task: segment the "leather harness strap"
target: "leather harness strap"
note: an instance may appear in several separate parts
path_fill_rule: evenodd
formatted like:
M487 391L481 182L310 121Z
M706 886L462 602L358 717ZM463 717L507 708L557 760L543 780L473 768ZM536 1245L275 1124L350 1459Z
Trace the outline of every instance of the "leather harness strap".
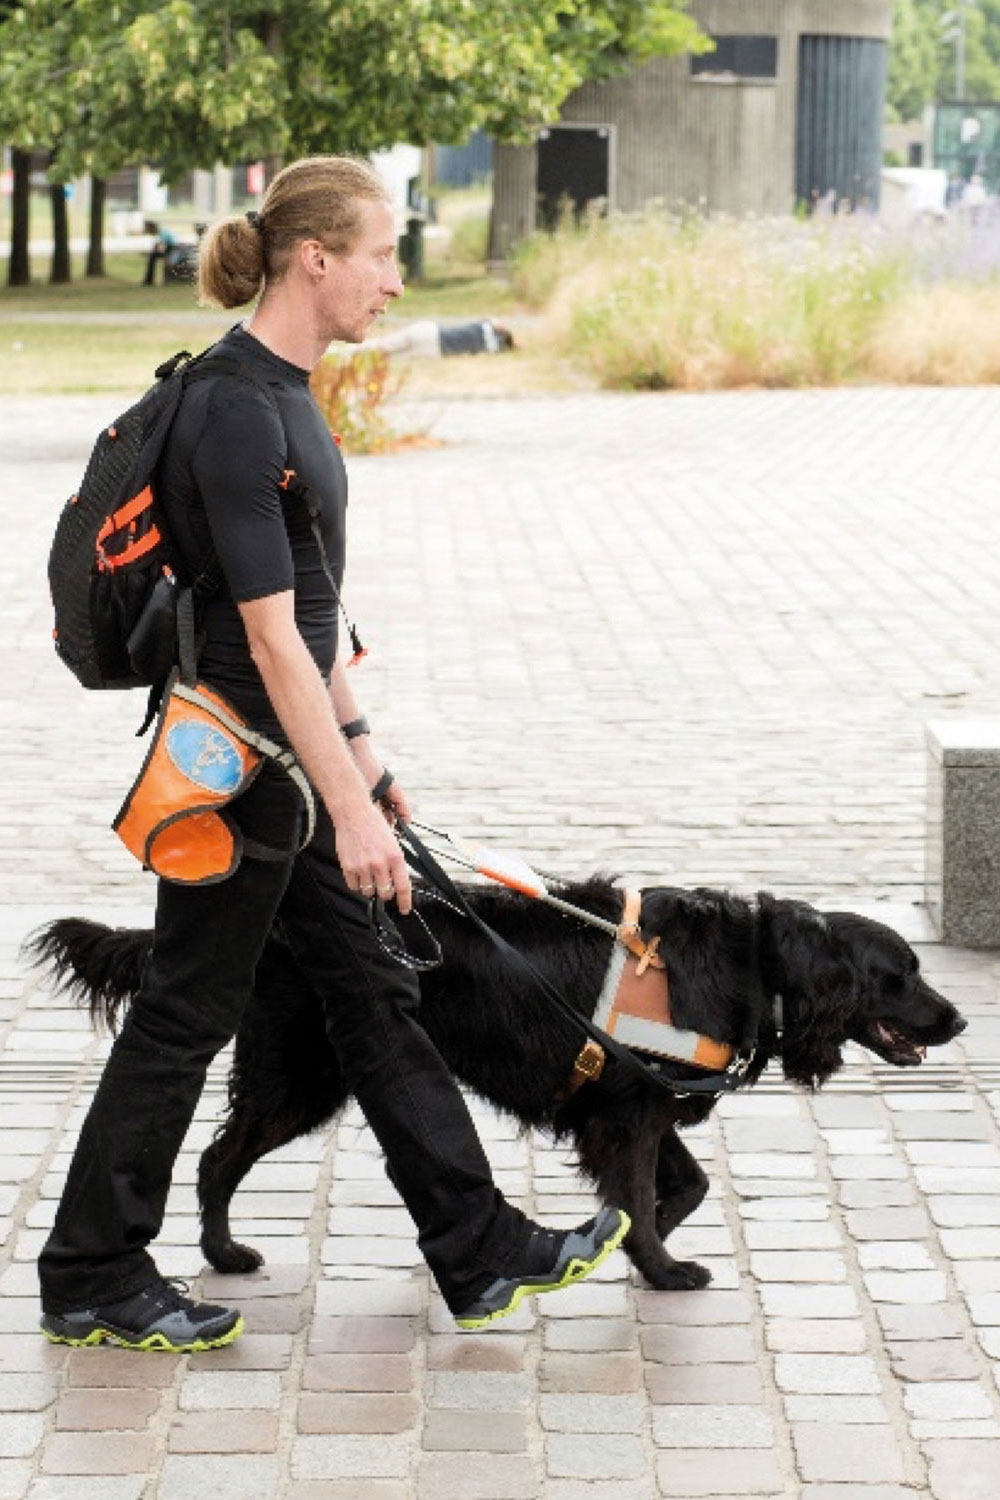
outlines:
M642 939L640 924L641 892L626 889L623 915L593 1018L596 1025L620 1041L637 1050L710 1070L725 1070L733 1058L733 1048L696 1032L677 1029L672 1023L669 999L669 983L664 959L659 955L659 935L647 942ZM584 1082L600 1077L605 1064L605 1049L593 1039L588 1039L575 1061L573 1071L560 1097L565 1098L575 1094Z

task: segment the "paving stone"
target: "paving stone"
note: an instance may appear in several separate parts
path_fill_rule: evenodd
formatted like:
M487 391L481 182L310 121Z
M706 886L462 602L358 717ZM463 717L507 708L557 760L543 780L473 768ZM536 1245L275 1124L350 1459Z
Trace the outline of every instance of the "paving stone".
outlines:
M936 1439L993 1439L1000 1438L1000 1423L992 1419L964 1419L956 1418L940 1419L912 1418L909 1423L911 1436L919 1442Z
M750 1259L751 1273L758 1281L788 1283L837 1283L847 1280L846 1266L841 1255L823 1251L784 1252L751 1252Z
M619 1479L638 1478L644 1475L646 1463L644 1446L640 1437L621 1433L574 1433L569 1434L551 1433L545 1438L545 1457L547 1473L555 1477L583 1479Z
M597 1481L549 1479L544 1488L545 1500L655 1500L655 1489L652 1481L648 1479L637 1479Z
M190 1355L187 1368L192 1371L219 1371L223 1370L248 1371L285 1370L290 1364L292 1352L292 1335L283 1333L261 1334L243 1333L236 1342L223 1348Z
M399 1317L368 1317L331 1317L317 1318L310 1328L309 1347L311 1353L359 1352L378 1353L406 1353L413 1349L415 1342L415 1333L412 1319Z
M866 1331L861 1323L845 1319L793 1318L774 1317L768 1320L765 1327L765 1339L768 1348L774 1352L852 1354L861 1353L866 1347Z
M303 1391L299 1397L297 1419L298 1431L309 1434L368 1433L404 1433L416 1425L419 1417L419 1407L415 1397L396 1393L370 1393L364 1392L336 1393Z
M765 1410L755 1405L679 1405L654 1407L652 1414L653 1437L657 1446L673 1448L731 1447L764 1448L772 1446L775 1440L771 1419Z
M941 1382L927 1382L907 1385L902 1391L904 1406L913 1417L942 1420L992 1417L992 1405L986 1392L978 1383L953 1381Z
M171 1452L207 1454L232 1453L259 1454L272 1452L278 1446L278 1415L273 1412L265 1412L255 1409L243 1411L228 1409L222 1421L215 1411L202 1410L182 1412L171 1423L168 1438L168 1447Z
M597 1319L582 1318L570 1320L546 1320L543 1326L543 1344L546 1349L585 1352L619 1351L635 1348L637 1341L635 1325L632 1320L603 1318ZM491 1341L496 1340L496 1335L491 1335Z
M150 1417L160 1406L161 1392L141 1389L77 1388L65 1390L59 1400L55 1415L56 1429L83 1431L96 1429L145 1430Z
M32 1412L31 1414L0 1414L0 1454L11 1459L30 1457L35 1451L41 1441L44 1431L44 1418Z
M910 1206L916 1202L916 1194L912 1184L906 1181L882 1181L846 1180L838 1183L838 1199L845 1209L872 1209Z
M939 1305L879 1304L875 1309L886 1339L901 1341L920 1341L961 1338L962 1329L955 1313L951 1308Z
M880 1428L861 1425L799 1424L792 1427L792 1435L801 1474L804 1480L862 1481L868 1483L902 1480L904 1476L903 1459L894 1442L889 1440Z
M706 1364L694 1366L657 1364L647 1366L644 1376L650 1401L659 1405L696 1405L753 1404L763 1401L763 1391L759 1369L754 1365L722 1364Z
M156 1500L203 1500L208 1494L214 1500L276 1500L281 1484L280 1462L277 1458L256 1454L250 1463L242 1455L186 1454L170 1454L164 1458Z
M422 1287L413 1281L394 1282L381 1279L375 1282L353 1281L322 1281L317 1285L315 1295L315 1310L317 1317L330 1316L395 1316L410 1317L420 1312L423 1298Z
M784 1197L779 1199L766 1198L747 1201L739 1203L739 1213L742 1218L749 1221L776 1222L780 1225L793 1222L808 1222L829 1221L830 1209L828 1203L819 1197Z
M281 1377L275 1372L210 1371L188 1371L182 1380L178 1400L181 1409L190 1411L256 1408L273 1409L281 1402Z
M42 1456L42 1471L53 1474L82 1475L103 1475L148 1473L153 1450L151 1437L145 1433L103 1431L93 1433L75 1432L54 1432L47 1439Z
M540 1359L537 1373L538 1387L541 1391L590 1393L610 1395L627 1393L639 1389L642 1383L642 1363L637 1353L605 1353L598 1359L585 1352L547 1352Z
M0 1373L0 1412L31 1412L43 1411L55 1401L58 1391L58 1381L55 1374L38 1373Z
M750 1222L744 1226L744 1237L747 1247L752 1251L770 1250L789 1251L826 1250L838 1248L842 1242L837 1226L829 1222Z
M672 1451L659 1454L657 1462L657 1478L662 1494L671 1497L709 1497L714 1500L727 1496L787 1494L785 1482L775 1453L750 1450L708 1447L694 1451Z
M896 1485L838 1484L818 1484L803 1486L799 1500L914 1500L915 1491L911 1488Z
M309 1479L340 1479L354 1475L373 1478L402 1478L409 1472L412 1440L408 1435L306 1435L297 1437L292 1445L291 1468L293 1477Z
M895 1135L902 1140L988 1140L990 1129L988 1119L978 1114L937 1111L902 1113L894 1121L893 1128Z
M421 1438L422 1447L426 1450L520 1453L526 1451L527 1443L525 1416L521 1412L453 1410L440 1409L427 1411Z
M822 1319L853 1318L858 1316L857 1298L851 1286L826 1285L815 1287L771 1283L760 1286L761 1303L766 1317L782 1317L800 1319L813 1317Z
M844 1217L851 1238L863 1241L918 1240L925 1239L930 1231L927 1213L922 1207L882 1208L848 1210Z
M435 1372L430 1377L430 1391L427 1404L434 1406L487 1410L496 1409L518 1409L526 1406L533 1385L525 1375L500 1372Z
M535 1469L529 1458L511 1455L491 1455L487 1463L472 1465L467 1454L453 1453L426 1453L421 1456L417 1470L416 1491L417 1500L536 1500L539 1490Z
M778 1353L774 1359L775 1379L778 1386L783 1392L809 1394L879 1394L882 1385L872 1358L817 1354Z
M34 1467L32 1463L26 1460L8 1459L0 1457L0 1500L23 1500L31 1482Z
M355 1478L350 1480L295 1481L283 1492L284 1500L413 1500L414 1491L409 1481L362 1479Z
M539 1420L543 1429L552 1432L595 1433L634 1433L639 1431L645 1414L645 1400L639 1395L602 1395L575 1393L542 1394L538 1403Z
M874 1302L915 1303L943 1303L947 1297L947 1284L944 1274L936 1271L907 1271L903 1272L875 1271L864 1273L864 1280L869 1295Z
M751 1305L745 1294L741 1292L703 1290L674 1295L643 1291L636 1292L636 1308L640 1323L699 1327L749 1323L751 1316Z
M923 1446L928 1462L929 1481L934 1500L996 1500L1000 1478L1000 1440L948 1440L929 1441Z
M883 1403L875 1397L846 1395L813 1394L809 1395L789 1395L784 1398L785 1419L792 1424L810 1423L865 1424L888 1424L891 1418Z
M957 1339L935 1341L888 1343L887 1348L894 1375L901 1381L956 1381L976 1379L979 1374L979 1365L975 1355Z
M140 1474L124 1476L102 1476L95 1478L81 1476L45 1475L35 1478L28 1490L26 1500L139 1500L147 1484L147 1476Z
M303 1388L307 1390L351 1391L409 1391L413 1388L414 1377L410 1359L407 1355L383 1354L355 1354L348 1357L333 1355L321 1355L307 1356L303 1373Z
M943 1228L958 1228L982 1226L1000 1226L1000 1194L962 1195L930 1196L927 1201L930 1213L934 1223Z
M649 1326L641 1328L640 1335L642 1353L645 1359L670 1364L695 1365L707 1362L723 1364L751 1362L756 1359L756 1348L750 1330L742 1327Z
M490 1370L517 1373L525 1367L525 1340L522 1336L496 1333L481 1337L470 1335L437 1335L428 1340L426 1346L426 1361L428 1370L458 1371L463 1370Z
M51 1344L38 1336L37 1330L29 1334L10 1334L0 1335L0 1372L43 1373L47 1371L57 1371L65 1366L70 1353L68 1348Z
M931 1271L936 1267L925 1244L902 1240L873 1240L859 1244L857 1248L858 1261L862 1270Z

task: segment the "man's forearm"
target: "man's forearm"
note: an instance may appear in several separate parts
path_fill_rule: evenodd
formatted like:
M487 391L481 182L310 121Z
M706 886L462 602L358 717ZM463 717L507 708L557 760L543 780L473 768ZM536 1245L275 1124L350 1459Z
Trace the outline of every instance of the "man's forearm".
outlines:
M317 667L298 632L283 634L280 638L255 641L250 649L275 712L308 776L336 822L339 809L368 796L368 789L364 778L340 733L332 701Z

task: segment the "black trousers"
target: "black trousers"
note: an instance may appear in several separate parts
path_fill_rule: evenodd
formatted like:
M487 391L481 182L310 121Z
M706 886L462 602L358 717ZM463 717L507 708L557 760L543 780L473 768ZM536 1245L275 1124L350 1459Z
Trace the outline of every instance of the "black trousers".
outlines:
M147 1248L161 1228L173 1167L202 1090L210 1061L233 1037L252 987L257 961L276 914L298 963L324 1004L327 1033L348 1083L385 1154L387 1169L414 1220L422 1251L451 1310L460 1312L503 1270L529 1230L525 1217L499 1194L462 1095L418 1020L419 990L414 975L384 954L371 933L365 901L346 887L336 858L333 828L320 807L315 837L298 858L275 862L245 858L231 878L218 884L193 887L159 883L153 948L142 985L112 1049L74 1153L54 1227L38 1262L43 1308L55 1312L110 1303L141 1289L158 1274ZM271 846L290 847L301 812L297 793L282 773L267 767L231 811L249 836Z

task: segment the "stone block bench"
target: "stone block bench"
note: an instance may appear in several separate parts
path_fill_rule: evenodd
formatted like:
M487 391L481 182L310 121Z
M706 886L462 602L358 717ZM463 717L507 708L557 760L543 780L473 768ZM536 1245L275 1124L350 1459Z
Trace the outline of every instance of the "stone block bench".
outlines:
M926 877L926 902L943 942L974 948L1000 947L1000 717L975 718L958 716L926 725L928 755Z

